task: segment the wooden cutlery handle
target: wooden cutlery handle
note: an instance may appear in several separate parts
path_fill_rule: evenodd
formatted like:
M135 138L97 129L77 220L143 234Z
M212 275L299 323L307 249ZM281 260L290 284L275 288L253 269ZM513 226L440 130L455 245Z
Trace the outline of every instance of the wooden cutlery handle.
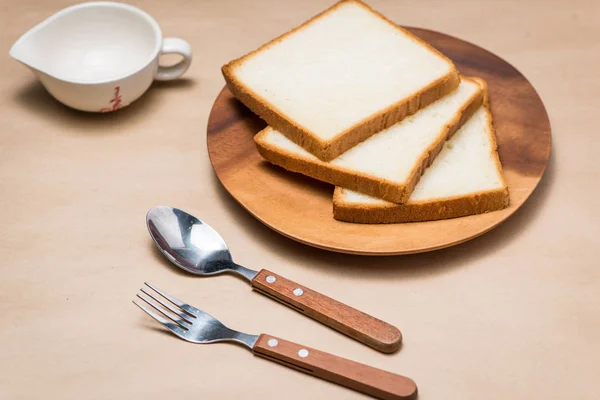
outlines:
M252 281L253 288L324 324L345 334L382 352L390 353L395 351L400 347L402 336L398 328L319 293L307 288L267 270L262 269Z
M297 370L378 398L387 400L408 399L415 399L417 392L416 384L409 378L372 367L304 346L268 335L261 334L253 349L255 355L262 357Z

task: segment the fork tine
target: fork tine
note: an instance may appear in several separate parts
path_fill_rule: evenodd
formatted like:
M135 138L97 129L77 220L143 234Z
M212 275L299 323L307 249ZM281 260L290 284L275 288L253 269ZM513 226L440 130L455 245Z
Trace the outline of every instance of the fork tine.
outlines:
M142 300L150 306L173 322L174 322L180 326L187 331L190 328L188 328L183 320L173 318L170 316L165 312L149 301L145 298L137 294L137 297Z
M175 324L171 322L164 318L159 314L139 303L134 300L133 303L149 315L158 322L178 336L184 337L186 331Z
M159 298L143 288L141 288L141 291L149 297L166 308L174 314L178 316L184 321L190 324L194 323L189 319L192 318L196 318L194 317L190 317L188 313L178 311L178 310L167 302Z
M145 285L149 287L155 291L163 297L175 305L179 307L184 311L192 316L194 315L187 310L199 311L201 310L199 310L167 294L160 290L156 287L152 285L147 282L144 282Z

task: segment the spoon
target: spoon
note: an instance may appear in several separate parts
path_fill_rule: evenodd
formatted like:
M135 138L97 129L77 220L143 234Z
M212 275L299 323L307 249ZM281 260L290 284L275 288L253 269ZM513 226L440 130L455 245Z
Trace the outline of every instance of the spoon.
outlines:
M146 221L151 236L161 252L175 265L196 275L213 275L225 272L231 272L241 276L249 281L253 289L290 307L381 352L390 353L398 349L402 339L401 333L396 327L296 283L265 269L255 271L235 263L227 246L219 234L207 224L180 209L164 206L159 206L151 209L147 214Z

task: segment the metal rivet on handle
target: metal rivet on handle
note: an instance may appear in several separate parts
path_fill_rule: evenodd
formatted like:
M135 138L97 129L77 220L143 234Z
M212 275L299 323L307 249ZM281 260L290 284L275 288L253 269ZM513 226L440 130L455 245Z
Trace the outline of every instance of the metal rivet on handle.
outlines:
M301 288L297 288L293 290L293 294L296 296L300 296L304 293L302 289Z
M273 339L269 339L267 343L269 347L274 347L278 345L278 341L276 339L272 338Z
M276 279L274 276L270 275L266 277L266 281L269 283L273 283L277 280Z
M308 350L304 349L302 349L298 351L298 355L303 358L307 357L309 353Z

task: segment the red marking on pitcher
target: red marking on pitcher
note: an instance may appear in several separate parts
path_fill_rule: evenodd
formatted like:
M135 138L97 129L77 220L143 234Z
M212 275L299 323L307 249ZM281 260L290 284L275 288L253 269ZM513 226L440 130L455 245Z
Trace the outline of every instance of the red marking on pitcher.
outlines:
M115 111L121 108L122 106L122 97L120 94L120 86L116 86L114 89L114 95L109 102L113 105L112 106L104 108L101 109L100 112L106 112Z

